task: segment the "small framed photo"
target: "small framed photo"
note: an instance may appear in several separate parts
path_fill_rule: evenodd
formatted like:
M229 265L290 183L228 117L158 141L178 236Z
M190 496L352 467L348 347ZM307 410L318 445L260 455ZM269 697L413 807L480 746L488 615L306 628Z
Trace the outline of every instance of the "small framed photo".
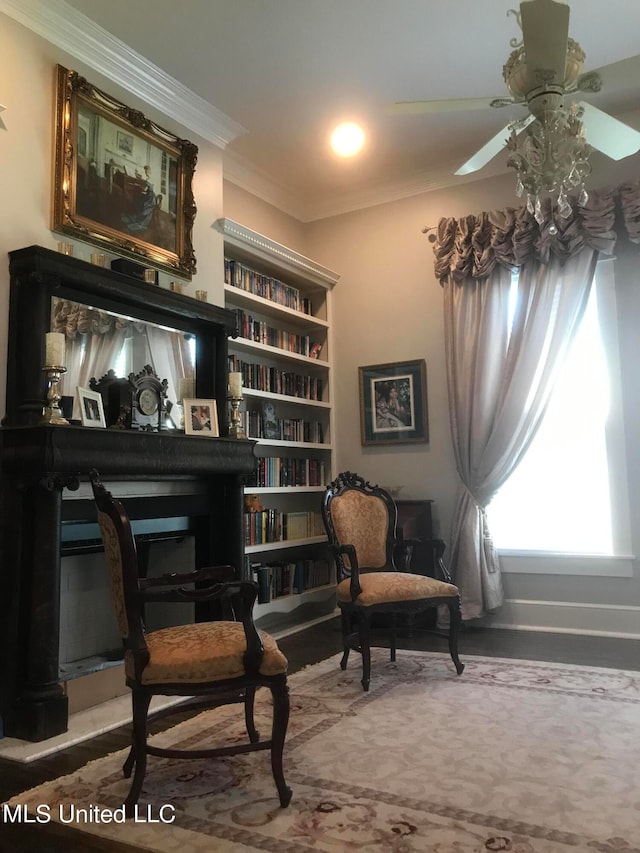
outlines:
M82 387L78 386L77 391L79 399L82 425L86 427L99 427L106 428L106 424L102 398L101 393Z
M405 362L359 367L360 391L361 445L375 445L428 442L426 367L424 359Z
M184 409L184 414L185 434L196 435L207 437L219 437L219 429L216 404L216 400L196 399L184 399L183 403Z

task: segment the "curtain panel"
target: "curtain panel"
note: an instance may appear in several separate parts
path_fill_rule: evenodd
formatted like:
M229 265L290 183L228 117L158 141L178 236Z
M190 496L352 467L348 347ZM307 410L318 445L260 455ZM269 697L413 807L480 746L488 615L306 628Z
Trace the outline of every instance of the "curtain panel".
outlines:
M440 221L434 250L436 275L444 289L445 351L452 440L461 487L452 525L450 569L461 595L463 619L475 619L501 607L503 595L498 558L487 524L485 507L520 463L542 420L558 368L566 354L582 317L600 253L612 254L617 238L616 228L625 230L629 240L640 243L640 181L631 181L614 190L592 191L586 206L576 207L569 218L552 217L550 199L546 202L545 223L541 228L524 206ZM519 269L518 292L514 317L509 319L511 275Z

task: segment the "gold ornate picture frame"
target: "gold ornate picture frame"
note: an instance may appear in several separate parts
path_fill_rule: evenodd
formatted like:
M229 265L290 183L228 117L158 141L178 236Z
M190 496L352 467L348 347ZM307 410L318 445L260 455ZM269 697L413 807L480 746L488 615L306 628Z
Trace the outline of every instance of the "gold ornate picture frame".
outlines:
M52 227L55 231L188 279L197 271L192 242L192 231L196 210L192 186L198 150L195 145L161 128L137 110L131 109L91 84L76 72L57 65L56 72L56 124Z

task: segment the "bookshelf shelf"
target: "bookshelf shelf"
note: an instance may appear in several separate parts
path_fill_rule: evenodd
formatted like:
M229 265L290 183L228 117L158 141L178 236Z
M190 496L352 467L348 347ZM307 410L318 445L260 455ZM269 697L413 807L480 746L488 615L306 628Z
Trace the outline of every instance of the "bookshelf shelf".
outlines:
M307 603L312 603L320 599L326 601L330 613L333 611L335 603L334 584L329 584L316 587L305 591L301 593L294 593L287 595L279 596L273 599L268 603L256 604L254 611L254 618L259 619L275 612L282 613L292 613L298 608Z
M282 486L268 487L248 486L244 489L247 493L256 494L286 494L297 493L297 494L313 492L319 494L324 492L324 486Z
M256 438L262 446L269 447L293 448L302 449L311 449L329 452L333 450L332 445L325 443L281 440L275 439Z
M328 321L320 317L303 313L272 302L267 299L242 290L229 284L225 283L224 287L226 300L233 302L234 307L256 312L275 319L282 319L289 325L298 327L302 329L329 329Z
M314 358L298 353L293 352L274 346L264 344L241 337L239 337L229 342L233 349L238 352L258 354L263 357L270 356L277 360L281 360L285 362L294 362L304 366L310 370L328 371L330 366L327 362L319 358Z
M249 545L245 546L245 554L255 554L272 551L279 551L285 549L290 549L313 545L322 544L327 542L327 536L316 536L306 538L287 540L281 540L274 542L265 543L258 545Z
M243 392L245 398L256 398L269 399L275 402L288 403L293 403L297 405L329 410L331 409L331 402L320 400L314 400L266 391L244 387ZM229 349L233 349L234 341L229 341Z
M239 337L229 340L229 370L243 373L245 433L256 441L257 482L308 481L322 485L293 485L245 486L245 495L258 495L264 508L289 519L296 515L319 513L324 487L333 477L333 392L331 322L331 293L339 275L304 256L233 221L222 218L215 226L223 234L225 259L225 307L237 312ZM300 562L305 564L304 572L320 582L333 571L324 534L244 545L249 571L256 576L259 568L279 577L284 564L299 578ZM256 607L256 617L268 616L273 610L293 613L300 606L315 605L331 613L335 605L335 583L314 585L300 594L292 580L288 592ZM246 542L274 537L261 535L252 528ZM308 477L288 475L305 467L314 473ZM317 526L310 525L308 533L318 532ZM272 577L272 593L277 589ZM295 393L279 393L284 389Z

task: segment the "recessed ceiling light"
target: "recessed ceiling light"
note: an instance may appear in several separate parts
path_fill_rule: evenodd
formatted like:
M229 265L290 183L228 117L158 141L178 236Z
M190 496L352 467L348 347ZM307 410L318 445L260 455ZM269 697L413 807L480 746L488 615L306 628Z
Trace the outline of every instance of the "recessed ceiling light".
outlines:
M331 145L333 149L339 156L346 157L351 157L358 153L362 148L364 144L365 136L361 127L353 122L348 122L339 125L333 132L331 138Z

